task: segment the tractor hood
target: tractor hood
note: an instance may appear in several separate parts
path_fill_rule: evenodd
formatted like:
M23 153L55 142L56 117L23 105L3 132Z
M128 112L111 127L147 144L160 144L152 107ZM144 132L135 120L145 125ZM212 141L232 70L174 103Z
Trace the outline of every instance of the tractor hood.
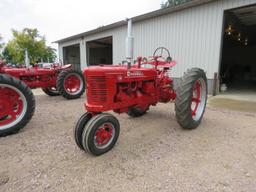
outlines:
M113 65L101 65L99 66L93 66L89 67L84 70L84 75L85 79L88 77L100 77L111 78L111 79L119 81L132 80L143 78L146 80L149 79L155 78L157 77L157 73L156 69L152 68L153 69L143 68L138 68L137 65L133 65L130 69L127 69L127 66Z

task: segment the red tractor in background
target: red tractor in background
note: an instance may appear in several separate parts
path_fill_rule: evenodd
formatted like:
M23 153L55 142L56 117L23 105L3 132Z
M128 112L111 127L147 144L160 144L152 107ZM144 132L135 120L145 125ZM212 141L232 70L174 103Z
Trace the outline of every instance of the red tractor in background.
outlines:
M36 65L33 67L27 67L15 68L6 66L4 63L0 63L0 74L6 74L16 78L22 81L32 89L41 88L47 95L52 96L56 96L61 95L67 99L76 99L80 97L84 92L85 88L85 84L82 72L71 68L73 66L70 64L62 66L58 64L52 64L52 66L47 68L41 68Z
M38 88L42 88L45 93L50 96L54 96L61 95L67 99L75 99L80 97L84 92L85 88L85 84L82 72L72 69L70 64L62 66L54 64L49 68L41 68L37 66L31 67L27 67L15 68L6 66L3 62L0 62L0 135L7 135L11 133L16 132L20 129L24 127L33 115L35 108L35 100L32 92L30 89Z
M139 117L145 114L150 108L150 106L155 106L158 102L167 103L171 101L175 101L176 118L181 127L185 129L194 129L199 125L203 117L207 101L207 80L205 72L201 69L197 68L193 68L187 71L181 79L179 84L176 90L174 90L173 80L171 77L171 69L177 64L172 59L168 50L163 47L156 49L152 57L146 58L138 58L134 65L130 65L133 63L133 48L132 25L131 20L128 20L128 36L126 41L127 49L127 58L129 61L127 66L123 65L114 65L110 66L104 65L88 67L84 72L84 77L86 80L87 92L87 100L85 104L86 113L80 117L74 129L74 136L76 143L79 148L97 156L104 154L113 148L119 136L120 128L118 120L112 115L104 112L111 110L118 114L125 113L132 117Z

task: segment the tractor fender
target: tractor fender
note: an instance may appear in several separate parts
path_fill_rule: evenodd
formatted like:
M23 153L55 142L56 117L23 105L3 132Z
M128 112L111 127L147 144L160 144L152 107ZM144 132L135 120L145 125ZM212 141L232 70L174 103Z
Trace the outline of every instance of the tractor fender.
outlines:
M72 64L67 64L62 66L61 67L62 70L68 69L72 67Z

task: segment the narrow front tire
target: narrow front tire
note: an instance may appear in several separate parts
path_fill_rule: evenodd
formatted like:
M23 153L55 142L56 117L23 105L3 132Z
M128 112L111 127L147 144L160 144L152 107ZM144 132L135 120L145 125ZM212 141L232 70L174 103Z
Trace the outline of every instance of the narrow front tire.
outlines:
M82 137L83 131L86 125L92 117L93 115L93 114L88 112L84 114L83 114L78 121L73 131L75 141L77 145L80 149L84 150L82 142Z
M82 142L84 150L85 149L90 153L96 156L102 155L103 154L107 152L113 148L119 136L120 128L120 126L118 120L112 115L108 114L104 113L106 114L100 114L93 116L90 120L86 125L83 131L82 138Z

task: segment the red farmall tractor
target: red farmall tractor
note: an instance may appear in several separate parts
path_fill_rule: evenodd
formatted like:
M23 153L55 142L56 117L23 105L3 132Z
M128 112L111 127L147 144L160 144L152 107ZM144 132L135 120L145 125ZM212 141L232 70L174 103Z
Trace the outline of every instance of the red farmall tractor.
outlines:
M50 96L56 96L61 94L64 97L68 99L75 99L80 97L83 93L85 89L85 84L82 72L72 69L71 70L71 65L63 65L65 66L54 65L49 68L30 67L14 68L6 66L2 61L0 64L0 135L6 135L17 131L25 126L31 118L34 112L35 106L35 100L33 94L30 89L38 88L42 88L45 93Z
M176 118L181 127L185 129L194 129L200 124L205 110L207 99L207 80L205 72L198 68L193 68L187 71L181 79L179 85L174 91L173 80L170 76L171 69L177 64L171 59L169 51L165 48L161 47L154 52L153 57L143 59L139 57L134 65L131 65L132 57L131 51L128 51L127 58L131 60L127 66L122 65L104 66L105 65L90 67L84 70L84 76L86 80L87 88L87 100L85 104L86 113L79 119L74 129L74 135L76 143L78 147L96 156L101 155L113 148L118 138L120 130L120 126L118 120L112 115L104 112L112 110L117 113L126 113L132 117L138 117L144 115L149 110L150 106L155 106L158 102L167 103L171 101L175 101ZM128 37L128 47L132 47L133 41L130 35ZM128 33L131 34L131 22L128 25Z
M41 68L36 65L33 67L28 67L16 68L8 67L2 63L0 63L0 74L6 74L16 78L22 81L32 89L38 88L42 88L45 93L50 96L56 96L61 95L67 99L76 99L80 97L83 93L85 89L85 85L82 72L72 69L72 65L70 64L62 66L57 64L52 64L52 66L48 68Z

